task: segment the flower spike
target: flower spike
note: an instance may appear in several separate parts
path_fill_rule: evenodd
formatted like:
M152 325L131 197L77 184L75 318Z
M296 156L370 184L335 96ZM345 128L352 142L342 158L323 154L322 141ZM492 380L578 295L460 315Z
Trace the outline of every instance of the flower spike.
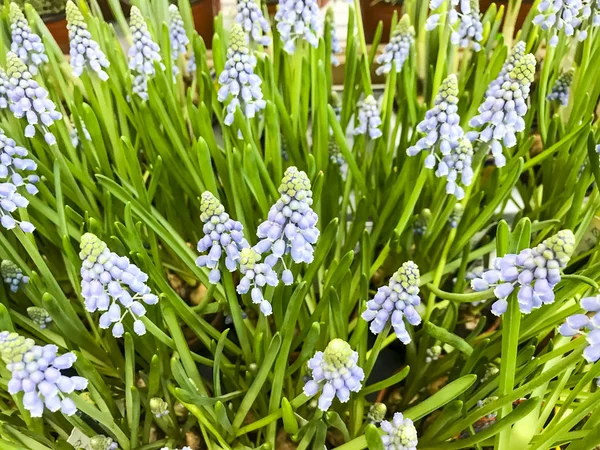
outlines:
M140 11L136 6L132 6L130 16L130 31L132 36L133 44L128 53L129 59L129 69L131 70L133 78L133 92L139 96L142 100L148 100L147 81L156 75L155 62L159 62L161 70L164 70L164 66L161 61L160 49L157 43L153 41L145 21Z
M390 41L385 47L382 54L377 57L376 62L381 65L375 70L378 75L389 73L392 69L392 63L394 63L396 73L401 72L404 64L410 53L410 49L414 44L415 29L410 22L410 17L406 13L395 27Z
M12 37L11 52L15 53L26 66L29 72L33 75L37 75L41 66L48 61L48 57L45 53L45 48L40 36L32 31L22 11L16 3L11 1L9 11L9 19Z

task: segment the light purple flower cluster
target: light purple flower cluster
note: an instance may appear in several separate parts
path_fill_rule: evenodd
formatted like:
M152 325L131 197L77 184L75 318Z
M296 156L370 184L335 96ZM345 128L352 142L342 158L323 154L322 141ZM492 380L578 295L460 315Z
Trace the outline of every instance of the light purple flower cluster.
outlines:
M483 38L483 26L481 20L481 15L479 7L479 0L461 0L461 11L458 29L453 31L451 37L451 44L458 45L462 48L467 48L471 43L475 52L480 51Z
M66 3L67 28L69 33L70 53L70 64L72 68L74 76L80 77L85 69L88 68L94 73L96 73L101 80L106 81L109 77L105 70L110 64L108 60L96 41L92 37L88 29L83 16L78 7L70 0Z
M230 218L223 206L212 193L206 191L201 195L200 218L204 224L203 228L204 236L197 244L198 252L203 253L208 252L208 254L199 256L196 261L197 267L206 267L210 269L209 280L213 285L220 281L221 275L218 265L225 251L225 266L231 272L235 271L240 262L240 252L250 246L244 237L242 224Z
M501 83L489 87L485 101L478 108L479 114L471 119L469 123L473 127L484 127L481 133L471 132L467 135L473 141L477 135L481 141L490 143L492 154L498 167L503 167L506 163L506 159L502 152L502 144L508 148L516 146L516 133L525 130L525 123L523 117L528 111L527 100L535 73L536 61L533 54L527 54L514 64L514 68L504 76Z
M575 35L577 39L581 41L586 39L587 35L587 30L581 29L581 25L589 16L589 7L584 10L584 2L581 0L543 0L538 6L538 10L539 14L534 17L533 23L540 26L544 30L550 30L551 37L549 41L549 45L554 47L558 44L559 36L562 30L563 34L570 37Z
M305 40L314 48L318 48L318 38L321 32L322 28L318 5L316 0L279 0L279 7L275 16L277 23L277 29L284 44L284 50L291 55L295 52L297 39Z
M23 405L30 413L32 417L42 417L45 408L53 412L59 411L68 416L75 414L77 410L74 402L67 395L87 387L88 380L82 377L62 375L62 371L71 369L77 357L72 353L68 353L58 356L58 347L54 345L39 346L31 339L27 339L13 332L3 331L0 335L0 349L2 358L11 374L11 379L8 384L8 392L12 395L23 392Z
M258 45L267 46L271 44L270 31L270 26L269 22L264 16L259 5L255 0L238 0L237 5L237 13L235 19L236 22L242 26L244 31L250 36L250 40Z
M328 8L326 15L326 21L330 24L331 36L331 52L330 59L333 66L339 66L340 62L336 55L342 53L342 49L339 40L337 36L336 29L334 21L334 13L332 8Z
M124 335L123 319L130 313L134 319L133 329L136 334L141 335L145 334L146 330L144 323L140 318L146 314L146 310L143 304L154 305L158 302L158 297L152 293L146 283L148 276L135 265L131 263L127 257L121 257L110 251L105 243L92 233L87 233L82 236L80 244L81 251L79 255L82 261L81 276L82 295L85 301L86 308L89 312L104 311L99 320L100 328L105 329L112 327L112 335L118 339Z
M0 224L7 229L12 229L18 224L21 229L25 232L31 232L36 228L29 222L16 220L12 214L19 208L26 208L28 204L28 200L22 195L26 193L33 195L37 194L38 188L34 185L39 181L39 177L34 173L26 173L37 169L37 164L32 160L26 157L29 155L26 149L16 145L15 141L5 135L3 130L0 129Z
M460 201L464 196L464 189L457 184L458 175L461 174L461 182L466 186L470 185L473 175L471 166L473 151L471 142L463 136L464 132L460 125L460 118L458 114L458 84L457 77L451 73L443 82L435 99L433 108L427 111L425 118L417 125L417 131L428 135L418 140L416 144L408 148L406 153L410 156L415 156L425 149L429 154L425 160L425 167L432 169L437 165L437 169L435 173L436 177L447 177L446 192L456 196Z
M265 299L262 290L267 285L274 287L280 283L277 275L272 266L266 263L260 263L261 254L252 248L243 248L240 253L240 270L243 276L237 287L238 294L245 294L250 290L252 300L254 304L260 305L260 310L265 316L269 316L272 312L272 307L269 301Z
M39 35L33 33L24 15L19 7L16 3L10 2L9 18L12 38L11 51L17 55L26 66L31 74L38 75L39 67L48 62L48 57L45 53L45 47Z
M559 101L562 106L566 106L569 101L570 89L574 74L574 69L571 69L560 74L555 83L551 91L547 96L547 99L551 101Z
M218 81L221 86L218 92L218 100L223 103L230 99L226 107L227 113L223 123L228 126L233 123L235 111L239 105L246 118L254 118L257 112L265 108L266 104L261 87L262 81L259 76L254 73L257 61L255 56L251 54L247 45L247 37L241 26L236 23L232 29L225 67L219 76Z
M484 291L495 285L494 294L497 300L492 306L492 312L498 316L504 314L508 305L507 298L514 290L518 288L517 297L521 313L527 314L545 304L554 303L554 287L561 279L561 269L565 268L574 250L575 238L571 230L562 230L545 240L534 248L522 250L519 254L507 254L500 258L496 258L493 264L494 268L484 272L481 278L476 278L471 281L472 288L476 291Z
M581 299L580 305L585 311L585 313L577 314L568 317L565 322L559 328L559 333L564 336L569 337L579 334L584 334L589 345L584 349L583 356L590 363L594 363L600 359L600 294L593 297L586 297ZM594 315L588 316L591 312Z
M29 277L24 275L22 270L11 260L3 260L0 264L0 274L5 284L9 286L10 290L14 293L18 292L21 284L27 284L29 281Z
M376 58L376 62L381 65L375 70L378 75L390 73L394 64L396 73L401 72L404 64L409 55L414 42L415 31L410 22L410 17L406 13L398 23L395 28L389 42L385 47L382 53Z
M72 127L70 133L70 139L73 147L78 148L81 143L78 130L74 123L72 121ZM92 138L85 124L85 122L81 121L81 126L84 137L88 142L91 142Z
M292 259L296 263L311 263L314 258L314 247L319 237L320 232L316 226L318 217L311 207L313 201L310 181L306 173L292 166L286 170L278 191L281 195L278 201L270 208L267 219L258 226L257 235L260 239L254 249L261 254L271 253L265 258L265 263L274 268L278 260L282 261L284 269L282 273L282 281L286 284L290 284L294 281L292 273L285 265L283 259L286 254L290 254Z
M318 351L308 362L308 366L311 371L312 377L304 386L304 395L313 396L323 389L318 401L318 408L323 411L327 411L336 396L343 404L350 399L350 392L357 392L361 390L365 372L357 365L358 359L358 353L351 348L349 344L341 339L335 338L328 344L324 352Z
M35 81L25 65L12 51L7 54L7 74L9 78L8 95L10 101L9 106L14 116L19 119L25 117L28 123L25 129L25 136L29 138L34 137L36 133L36 127L40 128L44 134L45 141L50 145L56 144L56 139L52 132L48 129L54 122L62 118L62 114L56 110L56 106L48 97L48 92Z
M167 402L162 399L157 397L152 397L149 402L150 409L155 418L159 418L167 416L169 413L169 406Z
M169 29L171 55L173 75L175 76L179 73L179 69L177 66L177 61L180 55L185 55L187 51L187 47L189 40L185 31L183 19L176 5L172 4L169 7L169 13L170 17L168 29Z
M363 312L362 317L366 322L371 322L370 329L375 335L382 332L391 316L391 323L398 339L406 345L412 341L404 323L404 318L413 326L421 324L421 318L415 307L420 304L419 290L420 274L417 265L411 261L407 261L399 268L390 279L389 285L380 287L372 300L367 301L367 309Z
M355 135L361 135L368 132L371 139L377 139L382 136L382 132L380 128L382 122L380 116L378 104L373 95L368 95L365 99L358 104L358 112L357 114L358 124L353 131Z
M384 433L381 438L385 449L388 450L417 450L418 439L417 436L417 431L411 419L404 418L403 413L395 413L391 422L383 420L380 426Z
M147 85L147 81L156 75L155 65L156 61L160 63L161 70L164 70L164 66L161 61L160 49L157 43L153 41L145 21L140 11L136 6L132 6L130 16L130 31L132 36L133 44L129 51L129 68L132 72L133 78L133 85L132 90L143 100L148 100Z

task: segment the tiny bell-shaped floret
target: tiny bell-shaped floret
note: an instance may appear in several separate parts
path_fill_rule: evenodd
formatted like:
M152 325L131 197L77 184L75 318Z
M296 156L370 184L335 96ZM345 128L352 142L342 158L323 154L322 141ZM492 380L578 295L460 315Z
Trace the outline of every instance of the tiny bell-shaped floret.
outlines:
M561 270L565 268L574 250L575 238L571 230L562 230L545 240L534 248L522 250L518 255L508 254L494 261L494 268L484 272L481 278L476 278L471 281L472 288L476 291L484 291L494 286L494 295L498 299L492 306L492 313L499 316L506 311L508 305L507 298L517 288L517 299L521 313L527 314L543 305L554 302L554 286L561 281Z
M367 309L363 312L362 317L366 322L371 322L370 329L375 335L382 332L387 322L391 319L391 323L399 340L406 345L412 341L404 323L404 318L410 325L417 325L421 323L421 318L415 307L420 304L419 290L420 276L418 267L412 260L404 263L390 279L389 285L380 287L374 297L367 302Z
M405 14L396 26L390 39L390 41L385 47L382 54L377 57L376 62L381 65L375 70L378 75L390 73L393 63L397 73L401 72L403 66L410 53L411 48L414 43L415 30L411 24L409 14Z
M218 199L207 190L201 195L200 218L204 224L203 229L204 235L197 245L198 252L203 253L208 252L208 254L199 256L196 261L197 267L206 267L210 269L209 282L216 285L220 280L221 274L219 268L219 263L222 257L225 256L225 266L232 273L240 263L240 251L250 246L244 237L243 228L240 222L231 219Z
M328 410L336 396L343 404L350 399L350 392L359 392L362 387L362 382L364 378L364 371L357 365L358 353L352 350L349 344L341 339L337 338L329 342L324 352L317 351L315 356L309 360L308 365L313 377L304 385L304 393L308 396L314 396L322 389L318 402L318 408L323 411Z
M24 63L19 59L15 53L9 52L7 55L7 74L9 78L8 96L10 101L9 106L11 111L16 118L25 118L28 123L25 129L25 136L30 138L36 135L36 128L40 128L44 134L44 138L49 145L56 145L56 138L48 129L54 122L62 118L62 114L56 110L56 105L48 97L48 92L36 82Z
M167 402L162 399L157 397L150 398L149 405L152 413L156 418L160 418L169 415L169 406Z
M230 126L233 122L236 109L240 107L243 115L247 118L252 118L266 106L261 87L262 81L258 75L254 73L257 62L256 57L250 53L247 43L247 37L241 26L235 22L232 28L229 47L227 51L227 59L224 69L218 77L220 87L217 97L219 101L223 103L227 102L226 113L224 120L225 125Z
M69 0L66 5L67 27L69 33L70 53L70 64L72 68L74 76L80 77L84 70L91 69L91 73L95 73L101 80L106 81L109 77L105 70L110 64L104 53L100 48L98 44L92 37L84 20L82 13L73 1Z
M574 72L574 68L560 74L555 83L551 91L547 96L547 99L551 101L558 101L562 106L566 106L569 101L570 88L573 78Z
M47 328L48 324L52 322L52 319L46 309L39 307L32 306L27 308L27 313L31 320L41 329Z
M118 450L118 443L114 442L112 438L102 435L95 435L90 440L90 445L92 450Z
M9 286L10 290L15 293L18 291L21 284L28 284L29 278L23 274L22 270L13 262L9 260L3 260L0 264L0 272L3 280L5 284Z
M22 11L16 3L10 2L9 19L12 39L11 46L11 52L15 53L27 67L29 72L34 75L38 75L39 67L48 62L48 58L45 52L45 48L40 36L32 31Z
M354 135L361 135L368 132L370 139L378 139L383 135L380 127L382 123L380 116L378 104L373 95L368 95L363 101L359 102L357 116L358 124L354 130Z
M426 350L426 354L425 361L426 363L430 363L439 359L442 353L442 347L438 345L434 345L436 346L431 347Z
M237 0L237 13L235 19L236 22L242 26L244 31L249 35L251 42L254 42L259 45L266 46L270 45L271 41L270 35L270 27L269 22L264 16L259 4L254 0Z
M87 233L82 236L80 244L80 257L82 261L81 274L81 281L82 295L85 301L86 309L90 312L100 311L104 313L99 317L99 326L103 329L111 329L113 336L117 338L123 337L124 331L123 319L129 314L134 318L133 331L140 336L146 333L146 327L141 318L147 313L144 305L155 305L158 301L158 297L152 293L146 282L149 276L143 272L126 257L121 257L108 249L107 245L92 233Z
M417 435L417 431L413 423L410 419L404 417L402 413L395 413L391 422L387 421L382 421L380 426L384 433L381 438L386 450L416 450L418 442Z

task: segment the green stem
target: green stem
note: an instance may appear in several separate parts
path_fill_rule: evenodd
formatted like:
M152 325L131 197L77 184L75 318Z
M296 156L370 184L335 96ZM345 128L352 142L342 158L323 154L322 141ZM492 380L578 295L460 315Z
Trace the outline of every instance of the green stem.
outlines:
M514 389L516 366L518 349L521 314L516 296L513 292L508 300L508 307L503 317L501 360L500 374L498 394L499 397L508 396ZM510 446L511 429L507 428L497 435L495 441L495 448L498 450L508 450ZM498 414L498 420L507 415L512 411L512 404L508 403L502 407Z

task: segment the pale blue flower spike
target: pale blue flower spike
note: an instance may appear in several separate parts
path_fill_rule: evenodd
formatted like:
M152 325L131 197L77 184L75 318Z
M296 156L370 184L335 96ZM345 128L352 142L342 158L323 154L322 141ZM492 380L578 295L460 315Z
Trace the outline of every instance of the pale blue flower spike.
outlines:
M380 426L383 431L381 438L385 449L388 450L417 450L418 439L417 436L417 431L413 423L410 419L404 417L402 413L398 412L394 414L392 421L382 421Z
M37 75L41 66L48 62L48 57L45 52L45 48L40 36L32 31L22 11L16 3L10 2L9 19L11 31L11 52L15 53L26 66L29 72L33 75Z

